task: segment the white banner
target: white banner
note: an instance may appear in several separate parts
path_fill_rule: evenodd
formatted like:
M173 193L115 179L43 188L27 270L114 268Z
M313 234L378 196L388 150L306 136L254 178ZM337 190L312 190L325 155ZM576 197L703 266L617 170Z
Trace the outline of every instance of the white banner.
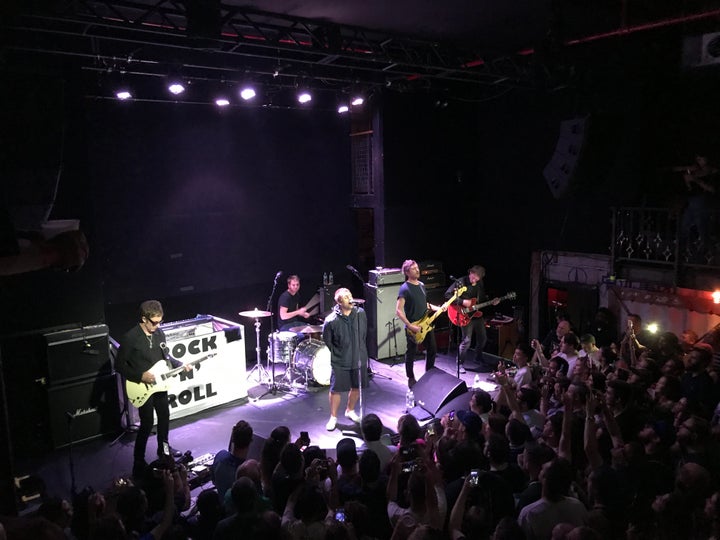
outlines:
M189 372L182 372L173 378L168 392L171 419L181 418L221 404L247 397L246 362L243 326L238 325L228 330L214 331L218 326L210 322L197 325L193 335L184 337L168 335L167 340L169 351L172 357L186 364L209 355L215 355L204 360ZM227 335L233 336L232 341L228 342Z

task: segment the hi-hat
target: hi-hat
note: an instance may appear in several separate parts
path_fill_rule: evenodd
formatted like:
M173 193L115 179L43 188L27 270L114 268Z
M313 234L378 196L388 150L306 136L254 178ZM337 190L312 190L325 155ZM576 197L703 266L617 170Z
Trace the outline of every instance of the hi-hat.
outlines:
M268 311L262 311L255 308L254 310L244 311L239 312L239 315L244 317L257 318L268 317L272 315L272 313Z
M290 332L309 334L322 332L322 325L305 325L303 326L290 327Z

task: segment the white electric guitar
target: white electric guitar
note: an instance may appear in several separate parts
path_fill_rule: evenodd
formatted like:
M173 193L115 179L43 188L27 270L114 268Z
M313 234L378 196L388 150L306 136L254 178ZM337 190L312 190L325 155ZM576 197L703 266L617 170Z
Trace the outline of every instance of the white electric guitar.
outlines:
M157 392L167 391L171 383L170 379L186 369L186 365L171 369L168 369L166 360L160 360L153 365L148 371L155 376L156 383L152 384L143 382L137 383L126 380L126 389L129 401L135 406L139 408L148 400L150 396ZM208 359L216 355L211 354L204 357L193 360L187 364L193 367Z

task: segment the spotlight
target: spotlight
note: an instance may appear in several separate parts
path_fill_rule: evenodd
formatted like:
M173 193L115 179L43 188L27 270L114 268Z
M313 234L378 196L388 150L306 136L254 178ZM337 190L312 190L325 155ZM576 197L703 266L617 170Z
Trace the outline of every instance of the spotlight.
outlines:
M653 322L648 324L646 328L651 334L655 334L658 332L659 328L659 324L655 322Z
M358 95L354 97L353 96L351 103L352 106L360 106L364 103L364 99L362 96Z
M299 90L297 96L297 100L300 104L304 104L309 103L312 99L312 95L306 90Z
M176 79L168 80L168 85L167 87L168 91L174 95L178 95L182 94L185 90L185 85L180 80Z
M230 105L230 101L226 98L224 97L220 97L216 98L215 103L218 107L226 107Z
M337 111L339 114L343 114L348 112L349 110L349 108L347 104L340 104L337 109Z
M720 304L720 290L715 290L711 295L712 299L714 304Z
M240 96L243 100L247 101L252 99L256 97L256 93L255 89L251 86L250 85L247 85L243 86L240 92Z
M122 100L127 100L133 98L132 94L130 90L126 88L121 88L117 90L115 94L117 99Z

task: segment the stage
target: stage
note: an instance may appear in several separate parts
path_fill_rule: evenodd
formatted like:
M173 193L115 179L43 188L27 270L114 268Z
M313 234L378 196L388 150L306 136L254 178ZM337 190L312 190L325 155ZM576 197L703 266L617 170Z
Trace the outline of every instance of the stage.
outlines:
M336 444L342 437L354 437L359 445L362 441L359 427L343 416L346 397L343 397L337 428L331 433L324 428L329 416L328 386L310 386L307 391L266 393L269 385L258 385L256 374L250 374L250 364L245 379L237 384L247 384L248 398L218 406L171 421L170 440L172 446L181 452L190 451L195 459L227 448L232 426L241 419L246 420L253 428L255 434L249 457L258 459L265 439L276 426L285 425L290 428L294 440L302 430L308 431L312 444L328 450L328 455L333 455ZM117 479L129 476L132 468L134 433L126 433L114 442L119 433L106 437L64 447L34 458L25 459L21 456L15 456L15 476L34 475L45 483L48 495L70 498L73 488L78 491L90 486L97 491L105 491ZM398 417L404 414L407 383L403 361L400 357L395 364L389 360L369 362L374 374L363 394L364 413L377 413L390 434L394 434ZM435 366L455 377L455 355L439 354ZM424 358L419 358L414 362L415 376L419 383L425 371ZM472 385L475 373L470 371L460 376L469 389ZM154 435L148 443L148 461L156 448ZM276 381L281 379L284 365L276 364ZM32 501L19 511L32 509ZM194 496L201 489L197 487L193 491Z

